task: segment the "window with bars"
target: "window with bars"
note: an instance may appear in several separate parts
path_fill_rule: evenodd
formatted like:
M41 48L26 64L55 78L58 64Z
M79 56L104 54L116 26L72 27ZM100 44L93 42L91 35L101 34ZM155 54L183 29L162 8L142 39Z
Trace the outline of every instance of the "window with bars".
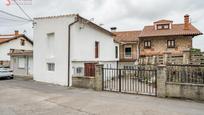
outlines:
M53 63L47 63L48 69L48 71L55 71L55 64Z

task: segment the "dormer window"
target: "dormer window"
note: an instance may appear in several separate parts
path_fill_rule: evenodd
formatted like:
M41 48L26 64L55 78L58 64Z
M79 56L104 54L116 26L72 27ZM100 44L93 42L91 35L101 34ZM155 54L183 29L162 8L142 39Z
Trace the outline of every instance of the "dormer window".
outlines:
M168 29L170 28L169 25L170 24L158 24L157 26L157 30Z

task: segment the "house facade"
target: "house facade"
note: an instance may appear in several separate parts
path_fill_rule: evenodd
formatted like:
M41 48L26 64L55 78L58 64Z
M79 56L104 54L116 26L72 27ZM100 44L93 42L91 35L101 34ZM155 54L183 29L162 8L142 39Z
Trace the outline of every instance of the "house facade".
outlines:
M119 56L120 60L119 58L119 68L121 68L127 65L128 67L128 65L132 65L136 64L136 62L139 58L139 36L141 32L142 31L124 31L120 32L112 32L116 35L114 39L120 43L119 50L120 48Z
M84 76L94 76L95 72L95 64L104 64L105 67L117 67L117 63L119 59L118 52L119 52L118 47L119 47L118 43L114 41L113 36L115 35L110 32L90 21L78 15L72 14L73 15L68 15L45 17L35 18L34 21L35 22L34 29L34 45L35 43L34 50L34 72L33 74L34 80L39 81L51 83L58 84L66 86L72 86L72 77L79 76L79 75Z
M148 57L153 58L155 58L152 60L157 60L156 57L161 56L162 58L165 53L173 55L182 55L183 51L188 50L192 48L192 39L196 36L201 35L202 33L190 23L189 16L190 15L185 15L184 18L184 23L182 24L174 24L173 21L169 20L160 20L153 23L153 25L147 26L145 26L143 30L139 31L135 31L139 33L135 35L135 40L133 43L132 41L130 32L113 32L115 33L117 37L115 39L120 41L120 63L123 62L124 55L127 51L127 50L131 53L128 54L135 55L130 58L139 57L137 58L129 61L129 66L130 65L132 64L130 62L135 63L139 63L138 59L145 58L146 56L148 61ZM135 50L130 48L129 47L129 46L134 47L138 47L136 51ZM129 49L124 48L124 46L129 48Z
M14 78L15 77L19 77L32 78L33 72L33 51L31 50L21 50L11 49L9 54L10 56L10 67L13 71Z
M26 36L23 34L21 34L17 31L15 31L15 34L1 35L0 36L0 55L1 53L0 58L0 65L2 65L9 66L10 60L10 56L8 54L10 51L10 49L26 50L32 50L33 48L33 44L32 40L31 40Z

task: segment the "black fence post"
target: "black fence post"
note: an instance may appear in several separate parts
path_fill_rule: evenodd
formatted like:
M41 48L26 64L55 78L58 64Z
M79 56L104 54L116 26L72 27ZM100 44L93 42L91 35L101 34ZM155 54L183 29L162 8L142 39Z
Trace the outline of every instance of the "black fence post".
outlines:
M119 92L121 92L121 69L119 69Z

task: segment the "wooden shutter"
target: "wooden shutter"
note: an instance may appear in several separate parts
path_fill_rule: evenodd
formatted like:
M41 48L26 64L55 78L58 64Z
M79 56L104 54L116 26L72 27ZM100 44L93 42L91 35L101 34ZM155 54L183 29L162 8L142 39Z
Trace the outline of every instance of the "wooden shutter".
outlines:
M95 76L95 65L97 64L93 63L86 63L84 64L85 68L85 76Z

